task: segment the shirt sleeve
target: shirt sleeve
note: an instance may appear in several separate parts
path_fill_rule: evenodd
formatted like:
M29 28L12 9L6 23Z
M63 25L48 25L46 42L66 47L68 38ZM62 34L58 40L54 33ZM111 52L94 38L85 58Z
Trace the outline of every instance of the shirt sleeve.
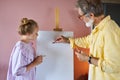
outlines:
M90 35L86 36L88 37L78 38L73 39L75 38L69 38L70 42L70 46L73 48L77 47L76 46L84 48L89 48L90 40Z
M104 55L103 59L99 59L98 64L98 65L103 72L112 73L116 73L120 72L120 28L116 29L112 28L115 27L116 26L111 24L113 27L109 28L106 29L109 30L105 32L104 41L104 50L103 48L104 52L104 53L103 57Z
M25 72L26 74L26 68L27 62L26 57L22 54L25 52L24 49L19 46L15 48L12 58L12 71L13 75L17 76L24 75Z

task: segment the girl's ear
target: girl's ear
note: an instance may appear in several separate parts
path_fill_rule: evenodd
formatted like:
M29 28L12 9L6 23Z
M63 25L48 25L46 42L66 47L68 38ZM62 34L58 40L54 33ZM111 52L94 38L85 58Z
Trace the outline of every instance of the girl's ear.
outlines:
M29 36L30 34L31 33L27 33L25 34Z

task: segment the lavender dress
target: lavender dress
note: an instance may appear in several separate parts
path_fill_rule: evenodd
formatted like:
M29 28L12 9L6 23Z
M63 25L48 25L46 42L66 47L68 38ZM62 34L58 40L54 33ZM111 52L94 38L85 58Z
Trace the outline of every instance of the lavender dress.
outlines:
M32 43L27 43L29 44L23 43L25 42L18 41L14 47L12 51L11 57L10 58L8 72L7 76L7 80L35 80L35 67L30 70L31 71L26 71L26 65L30 64L34 59L35 55L35 52L32 46Z

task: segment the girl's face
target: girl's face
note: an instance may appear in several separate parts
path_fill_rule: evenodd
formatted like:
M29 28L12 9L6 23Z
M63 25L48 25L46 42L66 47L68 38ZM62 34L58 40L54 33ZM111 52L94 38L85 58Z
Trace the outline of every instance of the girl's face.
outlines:
M36 40L38 35L39 28L35 28L34 32L33 33L28 35L28 39L31 40Z

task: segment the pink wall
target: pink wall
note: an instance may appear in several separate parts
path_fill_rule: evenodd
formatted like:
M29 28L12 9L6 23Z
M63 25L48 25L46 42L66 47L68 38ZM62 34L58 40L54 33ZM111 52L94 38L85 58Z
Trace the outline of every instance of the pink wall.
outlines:
M31 18L37 21L40 27L40 30L53 30L53 29L55 26L55 14L54 16L55 11L54 11L56 7L59 7L60 11L60 27L62 27L64 31L72 31L75 33L75 37L84 36L90 33L90 29L86 28L85 27L82 21L80 21L77 17L78 15L76 10L75 12L75 6L76 0L0 0L0 38L1 36L0 43L0 80L4 80L6 79L6 75L9 59L11 52L12 49L17 40L19 40L19 36L17 33L17 29L20 23L21 18L25 17L30 18Z

